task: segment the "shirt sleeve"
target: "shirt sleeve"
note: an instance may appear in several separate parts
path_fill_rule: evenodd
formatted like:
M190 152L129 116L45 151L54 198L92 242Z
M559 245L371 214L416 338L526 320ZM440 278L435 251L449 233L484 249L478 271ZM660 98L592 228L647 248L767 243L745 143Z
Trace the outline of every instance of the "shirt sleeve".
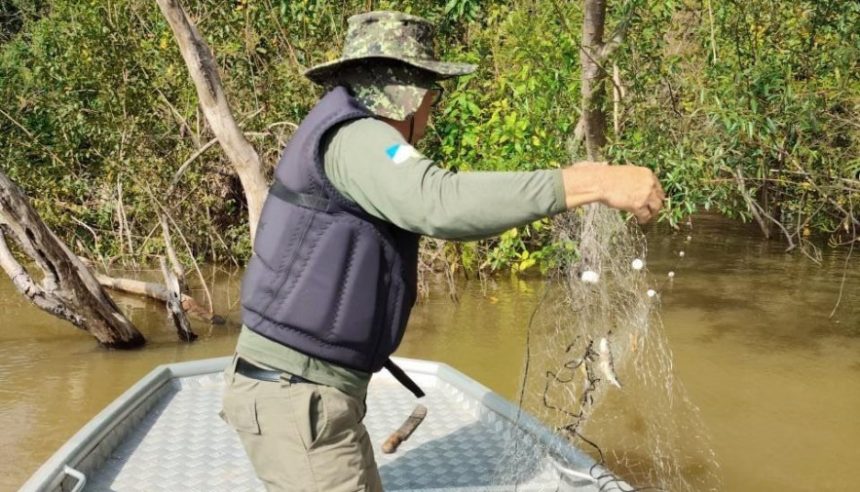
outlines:
M566 210L561 170L545 170L525 172L474 172L454 173L440 168L408 144L399 132L384 122L369 118L350 122L335 130L329 138L324 154L325 173L337 190L356 203L369 214L415 233L451 240L474 240L493 236L510 229Z

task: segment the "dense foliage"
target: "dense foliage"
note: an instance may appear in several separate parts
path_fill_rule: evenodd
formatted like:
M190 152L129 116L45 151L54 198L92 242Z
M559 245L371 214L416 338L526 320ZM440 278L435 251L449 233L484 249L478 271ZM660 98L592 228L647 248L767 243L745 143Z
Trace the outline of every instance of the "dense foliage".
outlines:
M608 33L622 20L629 26L626 42L613 56L626 94L620 105L618 131L610 130L609 154L614 161L646 164L658 171L672 199L664 219L674 223L694 210L711 209L744 220L756 215L772 228L771 216L795 242L816 233L839 243L854 235L853 210L860 197L860 3L849 1L715 1L610 2ZM165 20L152 0L74 1L0 0L0 167L27 191L48 223L84 255L129 263L161 252L153 199L165 203L197 258L221 261L246 258L249 252L242 189L217 144L202 153L174 185L175 171L213 137L197 107L194 89ZM479 73L451 83L425 151L443 165L462 170L521 170L564 166L579 154L570 139L578 119L580 3L555 0L485 1L249 0L185 0L185 5L216 54L228 96L237 118L269 166L320 92L300 75L305 67L337 57L347 16L370 8L407 10L428 17L440 26L439 49L449 58L480 63ZM546 267L554 246L546 244L548 222L540 222L488 242L457 245L433 243L435 257L472 269Z
M672 194L676 211L710 208L733 217L749 218L757 215L767 228L798 243L815 231L837 242L856 237L854 207L860 197L860 49L860 3L847 1L813 1L785 2L762 0L747 2L705 2L701 5L669 1L655 2L643 13L621 65L627 67L631 105L623 133L617 136L612 149L616 158L654 165Z

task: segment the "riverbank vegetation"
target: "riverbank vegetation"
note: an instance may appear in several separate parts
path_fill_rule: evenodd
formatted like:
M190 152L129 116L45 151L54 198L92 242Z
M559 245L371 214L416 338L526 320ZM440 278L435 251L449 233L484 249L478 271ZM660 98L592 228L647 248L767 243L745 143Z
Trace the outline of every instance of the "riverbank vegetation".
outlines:
M607 158L650 166L658 172L671 199L662 219L675 225L695 210L713 210L737 219L757 221L764 235L802 246L811 239L837 246L857 240L860 156L860 3L836 0L719 2L709 0L609 1L607 36L624 31L626 36L602 68L615 77L607 86ZM0 169L25 190L44 219L77 254L104 262L130 266L151 261L163 251L158 212L163 207L184 239L180 254L201 260L242 264L251 252L244 189L200 109L198 97L167 22L153 1L0 0ZM233 114L270 173L284 144L321 92L301 75L305 68L338 56L347 16L371 8L405 10L428 17L439 25L439 48L447 58L479 63L479 72L446 85L446 96L424 150L442 165L461 171L557 168L586 155L575 136L580 114L580 55L582 3L558 0L480 1L255 0L187 1L183 3L214 53ZM469 270L536 270L548 267L558 244L549 244L551 222L541 221L486 242L458 244L426 242L426 263Z

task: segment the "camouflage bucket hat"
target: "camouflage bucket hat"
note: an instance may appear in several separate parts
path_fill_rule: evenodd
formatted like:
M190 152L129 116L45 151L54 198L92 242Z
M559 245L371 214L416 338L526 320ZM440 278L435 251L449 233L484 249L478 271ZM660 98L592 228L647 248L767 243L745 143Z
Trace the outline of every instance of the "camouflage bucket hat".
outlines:
M471 64L437 61L432 50L433 27L430 22L420 17L397 12L377 11L350 17L343 54L339 59L318 65L306 71L305 75L314 82L326 86L341 84L348 85L358 100L377 115L399 120L403 120L418 109L425 94L435 81L467 74L475 70L476 66Z
M475 70L476 66L471 64L439 61L435 59L433 48L433 25L428 21L420 17L398 12L386 11L375 11L352 16L348 20L348 28L342 55L339 59L318 65L306 71L305 75L314 82L324 84L345 67L359 60L378 59L396 60L431 73L439 80L467 74Z

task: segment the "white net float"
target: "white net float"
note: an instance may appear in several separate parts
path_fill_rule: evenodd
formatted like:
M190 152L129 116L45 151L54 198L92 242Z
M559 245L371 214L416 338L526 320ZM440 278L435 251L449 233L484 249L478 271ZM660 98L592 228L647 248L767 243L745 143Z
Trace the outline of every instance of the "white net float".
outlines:
M599 274L596 272L591 270L587 270L582 273L580 279L585 283L596 284L599 280Z

